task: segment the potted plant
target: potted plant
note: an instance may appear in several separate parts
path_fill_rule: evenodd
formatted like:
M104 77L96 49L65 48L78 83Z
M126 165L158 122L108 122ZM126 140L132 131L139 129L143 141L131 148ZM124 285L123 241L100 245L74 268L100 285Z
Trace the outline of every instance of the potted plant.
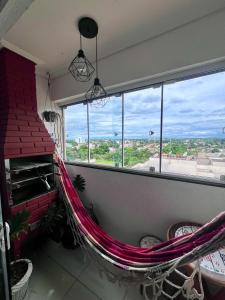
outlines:
M68 249L73 249L77 247L78 245L74 239L73 236L72 231L69 225L68 224L67 219L66 208L62 199L59 198L59 199L50 206L43 217L42 218L40 226L43 235L44 235L50 238L54 241L58 243L60 243L61 242L64 247Z
M86 182L84 178L79 174L73 179L73 184L75 188L76 188L78 192L84 192L86 188ZM99 222L95 214L94 210L93 203L90 202L87 206L86 204L85 207L87 211L95 223L99 225Z
M12 300L23 300L27 292L29 280L32 273L33 267L32 262L28 259L17 259L12 261L10 265L11 278L11 282ZM15 244L19 242L22 237L22 235L27 233L29 226L28 222L29 212L25 210L19 212L14 215L12 215L9 221L10 229L10 234L11 244L15 246Z
M51 204L41 220L40 227L42 234L50 238L54 241L58 243L61 241L61 236L62 238L64 224L66 221L66 212L65 207L62 200L58 199L57 200L57 201Z

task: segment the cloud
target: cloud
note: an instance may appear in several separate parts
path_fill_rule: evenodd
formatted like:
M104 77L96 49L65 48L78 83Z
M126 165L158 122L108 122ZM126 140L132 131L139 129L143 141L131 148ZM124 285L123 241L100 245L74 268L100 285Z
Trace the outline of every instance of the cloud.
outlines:
M170 138L213 137L224 138L222 130L225 125L225 72L218 73L164 85L163 112L163 136ZM124 94L124 133L126 138L149 138L149 130L155 131L154 138L158 138L160 133L161 93L161 87L156 88L148 88ZM118 132L121 138L122 126L122 97L112 97L110 101L102 108L91 106L89 107L90 133L91 138L113 138L114 132ZM87 107L82 104L78 104L68 107L65 111L65 119L66 137L71 138L80 137L87 138Z

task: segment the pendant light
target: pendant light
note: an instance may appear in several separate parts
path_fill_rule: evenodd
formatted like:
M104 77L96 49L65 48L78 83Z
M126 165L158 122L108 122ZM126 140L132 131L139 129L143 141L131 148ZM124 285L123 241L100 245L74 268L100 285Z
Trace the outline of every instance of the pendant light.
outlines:
M107 100L107 94L103 86L102 85L98 76L98 50L97 39L97 35L96 37L96 76L94 80L94 83L87 92L86 91L85 97L87 101L92 103L93 100L95 100L93 103L94 105L99 106L103 106L106 104Z
M98 27L96 23L93 19L86 17L84 17L79 20L78 24L78 28L80 33L80 48L77 55L72 61L68 69L69 71L72 75L77 81L86 82L90 80L95 70L93 66L90 61L86 57L82 48L82 36L86 38L90 39L97 36L98 31Z

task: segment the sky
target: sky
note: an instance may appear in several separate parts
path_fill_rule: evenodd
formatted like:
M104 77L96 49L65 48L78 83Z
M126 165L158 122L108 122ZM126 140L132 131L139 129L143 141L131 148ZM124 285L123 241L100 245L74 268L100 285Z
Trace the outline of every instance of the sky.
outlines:
M225 124L225 72L221 72L200 77L177 82L169 83L164 85L163 110L163 138L225 138L223 131ZM152 87L137 91L124 93L124 139L131 139L140 138L155 140L159 139L160 134L161 92L161 87L154 88ZM110 98L104 107L89 106L90 135L90 139L121 138L122 132L122 98L121 96ZM87 105L78 104L70 106L65 109L65 127L67 139L79 139L87 140ZM148 133L152 131L152 136Z

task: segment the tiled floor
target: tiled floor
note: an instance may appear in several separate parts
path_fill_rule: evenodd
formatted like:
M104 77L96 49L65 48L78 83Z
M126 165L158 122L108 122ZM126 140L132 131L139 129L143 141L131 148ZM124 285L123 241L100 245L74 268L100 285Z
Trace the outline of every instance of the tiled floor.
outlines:
M32 259L34 266L34 270L31 279L28 294L26 300L95 300L99 299L106 300L143 300L143 297L140 295L138 286L125 287L118 284L115 284L108 280L104 274L100 274L95 264L85 257L80 248L73 250L64 249L61 245L50 241L47 246L37 252Z

